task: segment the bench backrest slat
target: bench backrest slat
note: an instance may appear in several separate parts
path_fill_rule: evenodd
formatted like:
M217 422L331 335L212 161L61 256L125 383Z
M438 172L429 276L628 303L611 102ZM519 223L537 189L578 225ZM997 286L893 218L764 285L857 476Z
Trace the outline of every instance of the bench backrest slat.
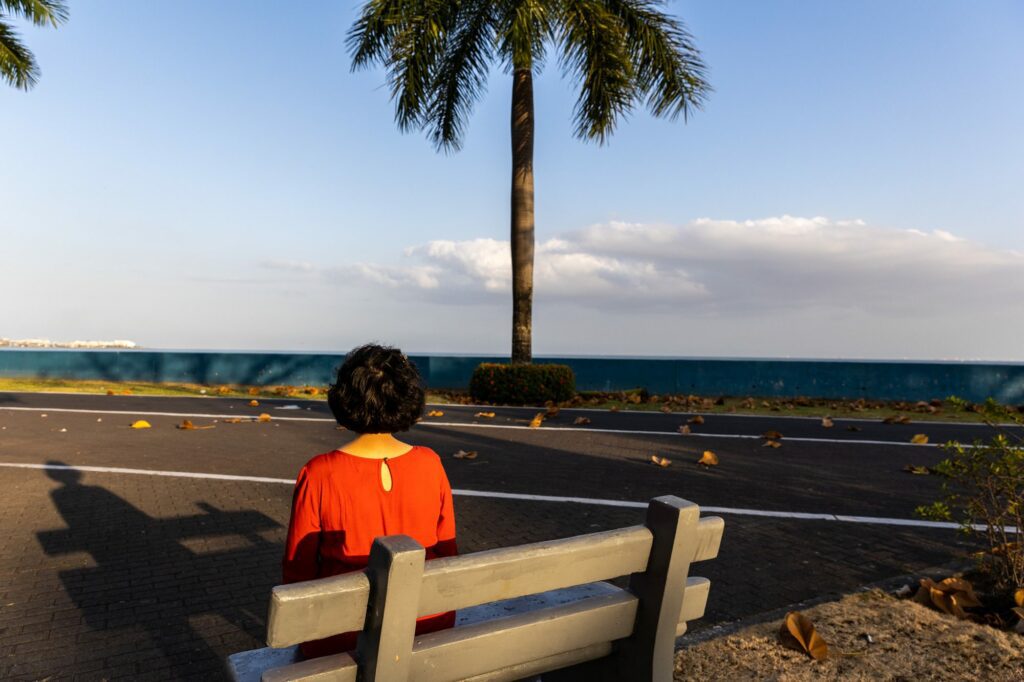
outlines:
M272 647L285 647L345 632L361 630L364 626L369 596L369 580L364 570L333 577L274 587L271 594L268 617L267 644Z
M426 615L609 579L645 570L652 540L651 532L643 525L628 528L521 546L486 551L464 556L433 560L427 564L420 594L418 615Z
M624 590L566 605L542 609L515 616L434 633L417 638L416 646L412 653L410 679L428 679L440 682L447 680L461 680L529 661L628 637L632 631L638 605L637 597Z

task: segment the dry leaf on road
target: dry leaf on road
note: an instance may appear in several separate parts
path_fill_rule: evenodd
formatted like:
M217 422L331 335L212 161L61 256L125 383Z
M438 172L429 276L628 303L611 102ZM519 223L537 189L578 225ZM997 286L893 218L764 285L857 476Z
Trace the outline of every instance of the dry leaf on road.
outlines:
M257 421L262 423L269 422L270 422L272 418L269 414L265 413L261 413L257 418Z
M708 450L703 452L702 457L698 460L697 464L702 465L707 467L719 465L719 460L717 456L714 452Z
M460 450L453 454L454 458L459 459L467 459L471 460L476 458L478 455L477 451L468 451Z
M930 441L926 434L915 434L911 439L911 443L916 444L926 444Z
M479 412L475 413L474 417L479 418L495 418L495 412Z
M426 417L440 417L444 416L444 412L442 411L436 410L432 410L427 413Z
M151 424L147 421L143 420L137 420L131 424L131 428L136 429L146 429L151 428Z
M249 406L252 407L257 407L259 406L259 402L256 400L252 400L249 402Z
M779 633L780 640L789 645L796 644L798 648L806 653L815 660L820 661L828 658L828 645L817 633L810 619L799 612L795 611L787 613Z
M658 455L652 455L650 459L651 462L661 467L667 467L672 463L669 459L657 456Z
M683 425L679 427L679 433L684 435L688 435L692 433L692 431L689 425Z
M705 421L703 416L700 415L696 415L688 420L688 423L693 424L699 425L704 424Z
M766 439L762 446L763 447L777 448L781 447L781 443L779 441L771 439Z
M529 427L532 428L539 428L544 420L544 413L537 413L531 421L530 420Z
M180 424L176 426L177 429L182 430L199 430L212 429L216 427L213 425L199 426L195 426L191 421L186 419Z
M592 422L588 417L580 416L575 419L573 423L575 425L588 425Z
M827 416L822 418L821 426L825 428L832 428L834 425L833 420Z

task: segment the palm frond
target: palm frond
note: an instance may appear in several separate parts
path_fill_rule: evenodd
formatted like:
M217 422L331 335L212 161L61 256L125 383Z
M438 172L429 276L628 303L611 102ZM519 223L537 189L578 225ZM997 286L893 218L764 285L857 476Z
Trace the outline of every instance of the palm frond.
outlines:
M648 107L653 115L675 118L681 114L686 119L693 108L701 108L711 88L706 79L706 68L690 34L682 23L659 9L665 3L654 0L605 0L608 10L620 20L626 31L626 40L635 71L637 89L645 96Z
M16 32L5 23L0 20L0 76L9 84L19 89L27 90L34 86L39 76L38 67L31 52L24 46Z
M375 62L381 61L390 49L390 45L398 31L401 17L401 7L406 3L401 0L372 0L366 3L360 16L347 34L346 42L352 54L352 69L366 68Z
M397 126L404 131L423 126L425 113L429 100L435 65L444 53L447 31L460 3L449 0L374 0L368 4L365 12L350 34L349 43L354 50L353 63L354 69L377 62L384 64L396 110L395 117Z
M13 16L18 16L27 20L38 26L49 25L55 28L68 19L68 10L64 0L0 0L0 8L6 13Z
M459 13L447 38L445 53L438 63L432 88L433 95L428 109L426 119L432 141L439 150L456 151L461 148L466 124L474 105L486 90L486 81L493 52L495 22L494 11L495 3L490 0L468 0L460 3Z
M535 71L542 67L546 56L546 43L553 36L560 2L556 0L507 0L494 3L497 7L496 31L497 47L507 70L529 68Z
M580 93L574 112L576 136L582 139L594 139L603 144L613 131L619 119L631 110L637 93L633 63L623 21L608 9L607 3L601 0L565 0L560 39L563 69L569 74L575 75L580 83Z

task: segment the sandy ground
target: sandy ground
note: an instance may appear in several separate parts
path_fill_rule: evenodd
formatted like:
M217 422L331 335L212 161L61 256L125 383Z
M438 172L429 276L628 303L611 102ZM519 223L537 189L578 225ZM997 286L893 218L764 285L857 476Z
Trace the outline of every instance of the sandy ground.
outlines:
M853 595L803 611L829 646L829 659L818 663L803 653L787 648L779 642L778 633L782 619L753 626L730 635L698 643L678 653L675 680L776 680L780 681L829 680L997 680L1007 682L1024 682L1024 635L1001 631L941 614L907 600L900 600L880 591L875 590Z

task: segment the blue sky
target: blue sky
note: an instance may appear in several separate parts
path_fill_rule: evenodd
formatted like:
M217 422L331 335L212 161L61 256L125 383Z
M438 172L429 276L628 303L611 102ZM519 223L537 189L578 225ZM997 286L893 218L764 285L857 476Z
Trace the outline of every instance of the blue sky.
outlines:
M1024 359L1017 340L1024 327L1007 312L1024 292L1024 180L1023 5L1016 1L704 2L667 3L687 23L704 55L715 92L689 123L655 120L639 109L603 148L572 139L573 86L553 64L537 79L537 239L541 243L534 346L539 353ZM344 40L356 3L298 3L283 11L269 2L72 2L70 23L56 31L21 27L44 72L33 92L0 88L0 130L4 130L0 225L0 337L128 338L151 347L343 349L373 337L417 351L502 352L508 347L507 266L501 261L508 228L508 76L496 69L460 154L437 154L423 135L398 133L381 72L350 73Z

